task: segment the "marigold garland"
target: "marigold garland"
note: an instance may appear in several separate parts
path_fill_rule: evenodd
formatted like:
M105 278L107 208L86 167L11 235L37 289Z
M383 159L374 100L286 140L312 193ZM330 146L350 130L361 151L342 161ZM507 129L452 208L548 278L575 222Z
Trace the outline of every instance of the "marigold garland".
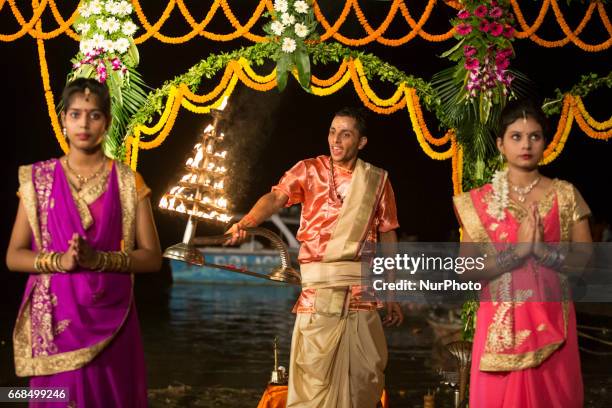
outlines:
M50 118L53 131L63 152L68 154L69 146L64 135L63 134L56 111L54 96L51 89L48 68L45 55L44 40L37 40L37 45L40 67L40 71L46 103L47 103L48 113ZM39 20L36 24L38 29L42 28Z
M258 83L263 84L267 84L272 81L276 81L276 69L273 69L268 75L262 76L254 72L249 62L246 58L242 57L238 61L239 65L249 78Z
M463 192L463 187L462 183L463 177L463 151L461 145L457 144L453 133L451 140L453 148L452 163L452 175L453 191L453 195L457 195Z
M408 103L413 107L418 124L424 136L428 143L438 146L442 146L448 142L453 134L453 130L448 130L445 135L439 138L435 138L429 131L424 119L419 101L419 99L415 88L407 89L406 96L408 99Z
M18 21L21 26L22 26L20 30L13 34L0 34L0 41L8 42L13 41L21 37L27 33L29 33L33 26L40 22L40 18L42 14L47 3L47 0L42 0L42 2L34 11L32 18L26 23L23 18L19 12L15 4L15 0L8 0L9 4L14 15Z
M573 96L575 105L581 115L591 128L602 131L605 130L609 130L612 126L612 117L604 122L599 122L592 118L592 117L587 111L580 96Z
M348 69L348 64L347 68L342 76L337 82L330 86L326 87L319 87L311 84L311 91L314 95L321 96L327 96L333 94L346 85L351 79L351 74Z
M182 84L180 86L181 91L184 96L192 102L201 103L207 102L215 98L222 92L226 89L230 80L234 79L237 64L232 61L226 67L223 75L219 83L213 90L206 94L202 95L197 95L192 92L186 85Z
M548 145L543 154L543 158L539 164L545 165L551 163L560 154L564 147L572 127L573 117L573 111L571 106L573 100L572 96L568 94L564 99L563 107L556 132L550 144Z
M344 58L337 72L327 79L320 79L313 74L311 78L311 83L317 86L322 87L328 87L333 85L339 81L347 73L349 62Z
M432 149L427 142L423 134L421 127L418 122L413 104L407 103L408 110L413 130L417 137L417 140L423 151L431 158L435 160L445 160L449 158L453 155L455 149L455 144L451 143L451 145L447 151L443 152L437 152ZM409 98L408 94L406 97Z
M137 45L153 37L164 43L179 44L190 40L199 35L214 41L229 41L242 36L254 42L266 41L265 37L249 32L262 16L266 8L270 11L274 8L270 0L260 0L252 15L243 26L237 19L226 0L215 0L210 7L204 19L200 23L196 22L183 0L170 0L159 19L152 25L144 14L139 0L133 0L132 5L145 32L134 40ZM357 46L376 41L389 46L401 46L418 35L428 41L436 42L451 39L455 32L452 28L445 33L436 35L425 32L422 28L431 16L436 0L429 0L417 23L411 16L405 0L394 0L386 17L378 29L374 30L365 17L357 0L346 0L343 10L333 25L323 15L317 2L313 4L316 18L326 30L319 40L324 41L332 37L347 45ZM516 32L516 38L528 38L543 47L561 47L571 42L583 50L589 52L599 52L609 49L612 45L612 25L603 3L596 1L590 3L578 27L573 32L568 26L557 0L543 0L536 19L531 26L526 22L517 0L511 0L512 6L522 31ZM21 26L20 30L12 34L0 34L0 41L9 42L28 34L37 39L52 39L64 33L78 41L79 37L70 27L79 14L77 10L65 21L61 15L54 0L43 0L38 4L33 6L33 17L26 22L13 0L8 0L11 11ZM592 17L595 7L610 38L598 44L587 44L578 37ZM161 34L160 30L169 18L176 5L187 24L191 27L191 31L183 36L173 37ZM535 34L542 25L551 5L556 20L566 37L556 41L543 40ZM357 19L367 33L365 37L354 39L347 38L338 32L346 21L351 10L355 10ZM220 7L235 31L227 34L218 34L205 31L205 27L211 22ZM398 39L387 39L384 35L395 18L398 10L411 28L410 32ZM58 27L48 33L34 27L48 5L51 10ZM443 1L447 6L457 9L460 4L452 1Z
M372 103L370 98L366 95L361 85L361 81L354 64L349 64L348 72L350 73L354 88L358 96L364 105L371 110L380 114L389 114L393 113L402 108L406 105L406 98L402 98L395 104L391 106L382 108Z
M527 23L523 15L517 0L510 0L520 26L523 31L517 31L514 35L518 38L529 38L537 44L543 47L551 48L556 47L561 47L567 44L571 41L581 49L588 52L596 52L608 49L612 44L612 28L606 12L601 3L591 2L587 9L584 16L574 33L568 26L558 5L557 0L544 0L537 18L532 26ZM598 11L605 28L611 36L608 40L596 45L590 45L583 42L577 37L582 31L591 18L595 7L598 7ZM552 6L555 17L566 37L556 41L543 40L535 34L542 24L547 13L549 6Z
M354 65L356 71L359 78L360 84L363 90L370 100L380 107L387 107L396 105L399 101L404 96L405 83L400 84L394 93L390 98L384 100L377 96L371 88L366 78L362 63L359 59L355 59L350 62Z

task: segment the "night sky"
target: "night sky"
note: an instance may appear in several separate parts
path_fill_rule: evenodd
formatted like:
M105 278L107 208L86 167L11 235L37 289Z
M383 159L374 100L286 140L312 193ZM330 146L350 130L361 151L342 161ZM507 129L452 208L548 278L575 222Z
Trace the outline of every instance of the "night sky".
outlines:
M229 154L232 158L231 199L237 211L245 211L282 176L283 172L299 160L328 153L326 135L333 113L344 105L362 105L350 84L333 96L319 97L305 93L291 78L287 89L280 95L277 90L261 94L240 84L230 100L226 133L233 144ZM418 144L411 128L408 112L404 109L388 116L372 113L369 121L370 137L362 158L388 170L396 195L402 234L417 235L421 241L445 241L457 226L451 206L451 160L438 162L427 157ZM3 92L1 116L3 131L2 185L1 250L4 255L16 209L17 169L19 165L59 156L61 151L53 136L43 94L35 42L30 36L14 42L0 44L0 72ZM529 75L538 88L533 91L543 97L552 96L555 88L568 89L579 80L581 73L594 72L604 75L610 70L610 52L588 53L571 44L562 48L545 49L528 40L518 40L514 42L517 55L511 66ZM611 211L607 196L612 180L609 164L612 148L609 143L591 140L574 126L565 150L557 160L542 170L544 174L569 180L579 188L596 215L610 219ZM178 171L210 117L181 110L178 121L166 142L154 151L141 151L138 169L152 189L154 207L167 187L174 182ZM245 38L222 44L199 37L185 44L168 46L152 38L139 46L141 57L140 71L150 87L158 87L166 80L182 73L207 55L253 44ZM429 80L433 74L451 64L438 56L455 44L454 40L434 44L418 38L400 47L387 47L375 44L363 48L407 73ZM65 36L45 42L53 91L57 100L70 68L69 60L77 51L77 43ZM182 236L183 222L155 211L163 247L178 241ZM609 90L603 89L586 98L586 106L596 119L605 120L610 115ZM432 34L448 30L448 21L455 11L439 3L425 29ZM386 14L391 2L361 0L361 6L375 28ZM596 14L581 38L588 43L598 43L607 37ZM184 34L189 28L179 14L175 12L162 29L166 35ZM575 0L571 8L560 2L571 27L575 27L583 16L586 6ZM544 39L559 39L562 34L550 11L545 24L537 33ZM15 32L18 28L6 4L0 12L0 32L5 33ZM257 1L231 1L240 21L247 21ZM186 1L197 21L203 17L212 1ZM164 2L147 2L144 9L150 21L155 21L162 12ZM320 1L325 14L333 21L340 12L340 1ZM218 33L233 30L219 12L208 29ZM522 7L530 23L535 19L540 1L521 1ZM343 27L342 33L350 37L364 36L353 16ZM407 33L407 25L397 18L386 37L397 38ZM408 2L412 16L417 20L424 6L424 2ZM221 75L203 83L201 91L213 89ZM438 134L436 119L426 113L431 132ZM68 16L77 2L61 6L62 15ZM373 83L381 96L390 95L389 88ZM315 68L313 72L325 77L331 70ZM272 68L271 64L258 70L265 74ZM201 226L200 233L207 234L207 227ZM31 14L22 6L26 19Z

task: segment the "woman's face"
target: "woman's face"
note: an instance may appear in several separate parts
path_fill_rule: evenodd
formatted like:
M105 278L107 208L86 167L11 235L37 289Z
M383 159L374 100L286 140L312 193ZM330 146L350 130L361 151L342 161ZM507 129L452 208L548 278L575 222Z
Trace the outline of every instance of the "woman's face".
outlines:
M516 119L507 127L503 136L497 139L497 145L499 150L505 157L510 167L520 168L527 170L531 170L535 169L542 158L545 147L545 140L542 127L536 120L530 117Z
M108 128L108 121L103 111L99 108L97 95L90 94L86 97L83 93L76 93L71 96L70 105L63 111L61 116L63 125L66 129L66 135L70 143L71 148L76 148L81 150L90 152L99 149Z

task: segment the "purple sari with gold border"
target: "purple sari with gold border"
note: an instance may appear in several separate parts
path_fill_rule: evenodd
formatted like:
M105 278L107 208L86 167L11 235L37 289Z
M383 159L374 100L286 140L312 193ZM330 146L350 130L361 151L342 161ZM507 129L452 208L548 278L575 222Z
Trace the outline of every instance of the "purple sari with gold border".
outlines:
M583 406L583 389L577 340L575 312L568 291L564 276L529 259L524 265L517 269L499 276L484 287L486 301L481 301L477 312L470 379L470 407L505 408L537 408L552 407L577 408ZM474 242L504 244L516 243L519 225L527 215L526 209L511 200L501 221L487 213L487 205L492 199L492 185L488 185L454 197L454 204L462 226ZM555 179L544 198L537 204L544 229L544 242L570 242L572 224L591 213L578 191L569 183ZM545 301L551 296L562 301Z
M13 336L16 372L18 376L30 376L30 387L68 387L70 402L61 404L33 403L32 406L125 407L146 407L146 381L143 349L133 296L133 276L128 274L99 272L81 269L69 273L33 274L29 277ZM33 234L32 247L34 251L67 251L69 240L75 232L83 236L94 249L102 251L131 251L134 245L137 196L137 174L121 163L114 162L98 177L77 192L69 183L59 160L53 159L20 168L20 193Z

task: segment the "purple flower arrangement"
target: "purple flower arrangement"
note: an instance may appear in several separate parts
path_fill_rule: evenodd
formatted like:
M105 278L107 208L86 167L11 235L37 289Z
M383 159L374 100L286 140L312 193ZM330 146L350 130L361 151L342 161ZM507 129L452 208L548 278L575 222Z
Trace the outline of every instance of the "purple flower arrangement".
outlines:
M466 72L465 90L469 99L473 99L483 97L488 100L496 99L509 94L513 76L508 70L513 53L511 42L514 37L514 19L508 0L464 0L460 3L464 6L457 14L457 18L453 20L456 36L460 41L460 45L448 54L452 60L457 61Z

